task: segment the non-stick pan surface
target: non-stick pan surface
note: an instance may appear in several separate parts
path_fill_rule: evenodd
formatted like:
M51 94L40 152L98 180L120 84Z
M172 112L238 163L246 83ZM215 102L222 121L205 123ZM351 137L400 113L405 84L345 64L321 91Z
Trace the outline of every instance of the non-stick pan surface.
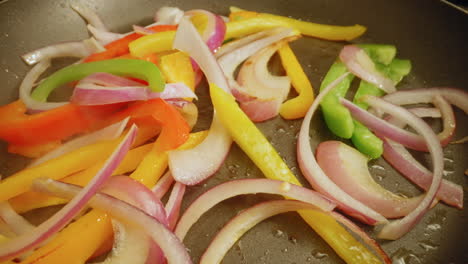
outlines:
M400 88L443 86L451 86L468 89L466 78L467 70L468 16L438 1L409 0L377 1L369 0L349 1L327 0L211 1L207 0L173 1L141 0L104 0L98 1L84 0L79 2L94 9L111 29L118 32L130 31L132 24L146 24L151 22L155 10L164 5L178 6L183 9L203 8L226 15L231 4L247 9L278 14L316 22L342 25L361 24L368 27L367 33L355 42L389 43L397 45L399 57L411 59L414 71L401 83ZM18 56L26 52L55 42L85 39L88 35L83 20L69 8L69 0L10 0L0 2L0 103L4 104L16 99L18 95L17 88L28 68ZM316 235L294 212L272 218L262 223L249 232L234 246L226 257L223 263L342 263L342 261L323 240ZM458 210L438 203L409 234L396 241L380 241L387 253L393 258L395 263L468 263L467 210ZM234 198L224 202L212 210L195 225L185 241L196 263L217 230L230 218L244 208L271 197L262 195ZM316 90L321 80L344 43L331 42L303 37L292 45ZM215 176L202 185L189 188L184 207L205 189L224 181L235 178L262 177L261 173L239 148L234 145L224 166ZM296 175L300 175L295 157L295 138L301 121L286 122L281 117L258 125L281 154ZM459 144L445 147L445 177L461 185L466 190L468 178L462 174L467 168L467 146ZM408 195L416 195L420 191L412 186L380 159L369 164L376 179L389 189ZM23 167L26 160L6 154L5 145L0 145L0 174L7 176ZM199 104L201 116L197 129L206 128L210 121L210 108L206 86L202 86ZM311 136L314 147L320 141L334 138L325 127L319 114L312 124ZM466 136L468 118L457 109L457 137ZM40 217L41 213L35 212L28 215L34 219ZM63 97L67 93L56 93L54 98ZM427 161L428 157L420 155L420 159ZM68 60L59 60L63 65Z

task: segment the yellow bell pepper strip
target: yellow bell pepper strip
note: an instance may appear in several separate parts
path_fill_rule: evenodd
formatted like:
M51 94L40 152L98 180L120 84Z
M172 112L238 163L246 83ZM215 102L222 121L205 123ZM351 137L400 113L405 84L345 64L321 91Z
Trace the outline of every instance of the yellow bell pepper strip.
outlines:
M10 204L16 212L23 213L35 209L66 203L68 200L57 197L53 197L39 192L32 191L28 191L9 200ZM112 175L121 175L133 171L143 159L143 157L153 148L151 143L133 149L129 151L123 160L115 170ZM91 167L82 171L61 179L64 182L81 186L85 186L99 170L105 162L101 161Z
M119 75L134 77L148 81L150 88L157 92L164 90L165 83L164 78L156 65L148 61L135 59L111 59L109 60L97 61L86 63L70 65L55 72L38 85L31 94L33 99L43 102L47 101L49 94L56 88L67 83L79 80L93 73L100 72L104 72Z
M283 66L285 69L288 76L290 77L292 85L295 89L299 95L298 96L283 103L280 108L280 114L283 118L288 119L296 119L304 117L307 111L310 107L314 99L314 95L312 86L295 55L287 43L278 50Z
M260 131L243 112L237 104L233 96L225 92L214 84L210 84L210 92L213 104L220 120L223 124L230 132L234 140L250 158L264 174L268 178L287 182L298 185L302 185L300 183L273 147ZM364 246L359 242L330 216L322 212L313 210L299 211L299 213L303 218L335 251L342 259L348 263L381 263L379 259L375 256Z
M42 247L35 251L20 263L23 264L57 264L61 263L74 264L82 264L91 257L95 250L97 248L113 235L113 231L110 217L107 214L97 210L93 210L81 217L79 221L75 221L66 227L66 232L61 232L55 236L52 240Z
M62 264L64 259L72 261L66 263L80 264L84 264L102 244L112 236L112 226L109 217L105 214L97 210L93 210L79 219L69 226L65 228L47 244L37 250L20 264ZM155 166L159 168L161 175L139 174L132 174L131 177L141 182L148 187L152 187L167 168L168 164L167 154L161 155L162 159L156 161ZM184 144L177 149L188 149L192 148L201 142L207 135L209 131L200 131L202 132L192 133ZM100 232L104 230L107 232ZM79 231L79 237L77 234Z
M140 58L152 53L158 53L163 51L172 50L172 43L175 36L175 31L167 31L165 32L160 32L153 34L141 37L133 41L128 45L130 54L136 57Z
M5 201L29 190L32 183L37 178L46 176L50 178L58 180L72 174L90 167L96 163L101 158L103 159L112 153L115 148L123 138L123 135L119 138L114 140L104 141L82 147L69 153L36 166L22 170L6 178L0 182L0 201ZM140 129L136 140L133 146L138 146L155 136L159 129L158 127L149 127Z
M9 153L21 155L25 157L32 158L36 158L40 157L53 150L61 145L61 141L59 140L55 140L44 143L41 143L32 145L26 144L28 145L10 144L8 146L8 151Z
M193 92L195 89L195 76L189 56L187 54L180 52L176 52L167 55L161 56L159 60L159 66L168 83L183 83L189 87Z
M239 14L233 13L229 16L236 19L240 19L233 22L229 22L228 24L238 22L258 19L256 23L261 23L261 21L269 21L266 23L285 23L298 30L304 35L328 40L339 41L347 40L346 41L355 39L365 33L366 27L361 25L347 26L340 26L320 24L304 21L282 16L264 13L258 13L257 17L250 13L244 20L245 10L237 9L235 10L242 12ZM228 35L229 29L228 25L228 31L226 35Z

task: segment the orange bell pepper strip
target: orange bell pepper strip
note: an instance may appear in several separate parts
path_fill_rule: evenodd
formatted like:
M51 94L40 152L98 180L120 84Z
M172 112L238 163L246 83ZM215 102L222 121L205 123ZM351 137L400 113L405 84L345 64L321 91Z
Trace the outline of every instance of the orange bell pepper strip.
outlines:
M145 35L143 35L136 33L132 33L122 38L105 45L106 50L102 52L93 54L84 59L84 62L90 62L94 61L105 60L115 58L129 53L129 46L128 48L129 43ZM174 25L156 25L148 28L156 32L175 31L178 27Z
M49 142L31 145L29 143L28 145L10 144L8 146L8 152L10 153L17 154L30 158L37 158L53 150L61 145L61 141L59 140L54 140L56 141L51 141Z
M64 263L64 259L67 259L67 263L82 264L86 262L93 254L96 250L100 249L102 244L106 242L112 235L112 226L109 218L106 214L96 210L92 211L74 222L74 224L64 228L60 233L44 246L35 251L23 261L19 263L24 264L60 264ZM159 168L160 175L140 174L132 174L131 177L141 182L148 187L152 187L157 181L167 167L168 163L166 154L163 159L155 161L155 166ZM201 142L208 135L207 130L202 132L192 133L184 144L177 149L188 149L192 148ZM81 229L73 228L73 225L81 227ZM102 229L106 231L95 232ZM79 231L79 236L75 233ZM99 227L95 226L99 223Z
M4 106L0 107L0 122L2 125L0 128L0 138L12 144L25 145L31 145L65 139L76 134L86 132L113 113L122 107L122 104L114 104L98 106L79 106L72 104L67 104L51 110L31 115L26 114L27 109L23 102L19 100Z
M339 41L345 40L348 41L356 38L365 33L366 27L361 25L345 26L339 26L323 24L319 24L311 22L304 21L282 16L264 13L257 13L248 11L234 7L230 7L231 12L230 17L234 19L234 21L228 23L233 27L239 28L243 24L243 26L256 24L277 23L277 26L283 26L286 24L300 31L304 35L328 40ZM226 34L228 35L229 30Z
M278 153L262 133L240 108L237 104L233 96L225 92L214 84L210 84L210 93L214 107L220 120L229 131L234 140L239 146L257 166L267 178L288 182L292 184L301 185L299 181L290 170ZM342 259L348 263L381 263L381 261L364 246L360 243L348 232L331 216L323 212L316 210L305 210L299 212L303 219L329 244Z
M46 176L50 178L58 180L72 174L88 168L100 160L110 155L115 148L123 138L123 136L115 140L103 141L83 147L56 158L43 163L36 166L24 169L6 178L0 182L0 201L4 201L19 195L29 190L33 181L38 178ZM133 146L137 146L142 144L159 132L159 127L140 127L139 132Z
M278 50L283 66L285 69L287 74L291 80L292 85L298 93L298 96L283 103L280 108L280 114L283 118L288 119L296 119L304 117L311 105L314 99L314 95L312 86L304 71L296 57L288 44L286 43Z
M195 89L195 75L190 58L187 54L180 52L175 52L170 54L164 55L159 58L159 67L166 79L166 82L171 83L183 83L189 87L193 92Z

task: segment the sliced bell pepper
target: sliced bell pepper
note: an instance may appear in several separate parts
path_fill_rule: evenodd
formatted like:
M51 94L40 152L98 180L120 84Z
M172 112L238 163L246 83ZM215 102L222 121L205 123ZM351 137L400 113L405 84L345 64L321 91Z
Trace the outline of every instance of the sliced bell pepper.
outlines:
M25 157L32 158L37 158L53 150L61 145L61 141L59 140L53 140L55 141L50 141L45 143L41 143L32 145L28 144L27 145L11 144L8 145L8 152L11 153L21 155Z
M170 54L164 55L159 58L159 65L160 69L163 73L168 83L183 83L189 87L193 92L195 89L195 74L189 57L187 54L180 52L176 52Z
M296 90L299 95L298 96L283 103L280 108L280 114L283 118L288 119L295 119L304 117L307 111L310 107L314 99L314 95L312 86L303 69L300 64L295 55L287 43L278 50L283 66L285 69L288 76L290 77L292 85Z
M132 33L122 38L105 45L106 50L102 52L93 54L84 59L84 62L88 62L104 60L112 59L129 53L129 43L145 35L143 35L136 33ZM174 25L154 25L156 26L149 27L149 29L155 31L155 32L174 31L178 28Z
M34 209L66 203L68 200L57 197L53 197L39 192L32 191L28 191L9 200L9 202L16 212L23 213ZM152 144L150 143L130 150L122 161L113 173L112 175L121 175L133 171L140 163L145 155L152 149ZM60 180L64 182L81 186L86 185L99 170L103 165L105 161L100 161L90 167Z
M175 36L175 31L165 31L167 32L162 32L141 37L133 41L128 45L131 56L132 55L140 58L152 53L156 53L164 51L171 50L172 48L172 43Z
M114 104L98 106L79 106L72 104L67 104L51 110L31 115L26 114L27 109L23 102L19 100L4 106L0 107L0 122L3 124L0 128L0 138L11 144L18 145L34 145L64 139L79 133L87 132L117 110L121 108L123 104Z
M165 85L164 78L157 66L150 62L142 60L132 59L112 59L110 60L97 61L86 63L70 65L55 72L39 84L37 88L33 90L31 96L36 100L43 102L47 101L49 94L56 88L67 83L79 80L93 73L100 72L104 72L119 75L134 77L148 81L150 89L159 92L163 90Z
M361 25L347 26L339 26L320 24L304 21L282 16L264 13L259 13L255 16L251 11L246 17L246 10L239 9L235 9L241 13L232 12L230 17L235 18L236 20L228 23L228 29L226 39L233 37L238 34L232 34L238 30L242 30L240 24L244 23L245 26L255 24L270 23L272 24L277 23L276 27L286 24L300 31L304 35L329 40L339 41L344 40L348 41L356 38L365 33L366 27Z
M301 185L297 178L295 177L286 164L266 138L255 125L250 120L238 106L233 96L225 92L214 84L210 84L210 92L213 104L220 120L229 131L234 140L258 167L266 177L271 179L280 180L294 184ZM381 263L379 259L375 256L364 246L359 242L329 215L317 210L299 211L299 213L303 218L335 251L342 259L348 263Z
M112 233L112 226L109 218L106 214L96 210L93 210L76 221L75 225L80 226L81 229L75 228L71 225L63 229L60 233L44 246L35 251L22 262L22 264L62 264L65 257L74 261L71 263L80 264L85 263L101 245L111 237ZM161 160L156 161L157 167L164 167L160 170L161 175L138 174L138 180L148 187L152 187L168 166L167 154L162 156ZM207 136L207 131L204 131L191 134L188 139L179 149L188 149L192 148L201 142ZM110 230L110 232L95 232L97 228L96 223L100 225L99 229ZM76 249L77 245L88 245L86 246L80 246L79 250ZM79 230L79 236L76 235L77 230Z
M345 96L355 75L350 74L326 95L321 103L321 109L323 113L324 119L329 129L337 136L348 139L353 135L354 127L354 123L349 110L340 104L339 99ZM330 83L346 72L347 72L346 66L341 62L335 62L331 67L321 83L320 90L323 90Z
M123 138L123 136L118 139L100 142L80 148L71 152L36 166L24 169L6 178L0 182L0 201L4 201L19 195L29 190L33 181L38 178L46 176L53 179L61 179L67 176L90 167L96 163L100 158L105 159L115 148ZM133 146L137 146L142 144L159 132L159 127L140 127L139 132Z
M376 45L366 51L376 61L377 69L394 81L395 85L399 83L411 70L411 64L409 60L394 59L387 65L382 64L388 61L389 56L384 57L378 55L380 54L391 53L396 54L387 46L391 45L384 45L380 46ZM375 159L381 156L383 152L383 142L366 127L354 119L354 131L351 140L358 150L372 159ZM357 105L364 109L368 109L368 105L360 101L360 98L365 95L383 96L385 93L373 84L367 82L363 80L361 80L359 87L353 100ZM390 49L390 52L378 52L381 47L384 51ZM377 55L372 56L372 52Z

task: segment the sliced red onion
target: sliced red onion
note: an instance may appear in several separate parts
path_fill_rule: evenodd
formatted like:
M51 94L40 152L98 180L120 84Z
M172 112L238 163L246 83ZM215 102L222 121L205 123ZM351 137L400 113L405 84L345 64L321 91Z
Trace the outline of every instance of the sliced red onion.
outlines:
M182 98L197 98L193 91L183 83L176 83L166 84L163 92L153 92L148 86L134 86L112 87L107 87L89 83L83 83L79 82L76 86L70 101L79 105L99 105L140 100L147 100L155 98L169 99Z
M28 167L36 166L54 158L58 157L81 147L92 144L98 141L105 140L110 140L118 138L122 133L126 126L128 122L128 118L104 128L71 140L63 144L59 147L39 158L30 163Z
M218 62L223 70L224 74L228 81L231 86L231 89L235 90L239 89L239 85L234 79L234 73L238 66L244 61L248 58L262 49L285 38L293 36L296 34L292 29L286 28L273 28L275 29L268 30L265 37L249 43L222 56L218 58ZM232 93L235 95L237 93Z
M126 36L126 34L123 34L115 33L105 30L97 28L94 26L88 23L87 28L88 30L99 43L104 46L110 43L122 38Z
M73 4L71 4L70 7L86 20L88 23L99 30L108 31L106 26L104 24L100 18L94 11L87 7L83 5Z
M345 73L337 79L329 84L316 98L304 118L298 138L297 149L297 157L299 166L304 176L314 189L326 196L334 200L338 205L338 207L349 215L367 224L374 225L385 223L388 222L386 218L377 212L352 197L335 184L323 171L318 164L315 158L312 150L310 144L309 132L310 128L310 123L313 116L325 95L343 79L350 73Z
M142 35L150 35L155 33L156 32L152 30L145 27L140 26L136 25L131 26L133 27L134 32L139 34Z
M240 180L234 180L220 184L210 189L198 197L186 210L181 217L175 229L175 233L182 241L191 227L203 214L220 202L239 195L262 193L275 194L280 195L307 203L313 204L318 208L324 211L331 211L335 206L335 204L321 195L309 189L282 181L266 179L244 179Z
M317 162L326 175L345 192L354 198L363 203L382 215L387 218L397 218L405 216L415 209L424 196L420 196L413 198L408 198L397 195L384 188L376 182L369 173L367 164L368 158L357 150L339 141L326 141L319 144L316 152Z
M173 231L179 218L180 210L182 202L183 197L185 193L186 187L186 185L179 182L176 182L173 187L171 194L167 203L166 204L165 208L167 213L167 219L169 223L169 228Z
M163 224L158 221L154 218L138 208L111 196L101 193L97 193L89 203L91 207L107 212L118 220L129 225L137 227L146 232L159 246L170 264L175 264L192 263L189 255L185 247L175 235ZM34 190L69 199L73 198L81 189L81 187L49 179L39 179L34 182L33 186Z
M180 21L184 15L184 11L176 7L171 7L166 6L159 8L156 12L154 18L155 23L173 25L179 24Z
M201 35L201 37L211 51L216 52L217 49L222 45L226 31L226 26L224 22L221 17L208 11L200 9L196 9L185 12L185 15L189 17L200 15L206 16L207 19L207 23Z
M133 86L144 86L142 83L126 78L108 73L100 72L96 73L94 73L80 80L80 83L85 84L89 83L107 87Z
M417 107L413 108L409 108L408 110L417 116L421 117L425 117L438 118L442 117L442 115L439 109L437 108L420 107Z
M110 176L115 169L124 157L127 152L130 148L136 136L138 130L136 126L132 126L130 130L126 136L109 158L101 169L86 187L77 193L77 195L64 207L58 212L39 226L35 227L33 232L16 237L3 244L0 248L0 261L6 261L27 251L35 247L57 232L71 221L75 215L79 213L86 205L87 203Z
M3 221L9 228L12 231L17 235L20 235L27 234L34 231L35 226L33 225L22 216L15 211L11 206L9 202L5 201L4 202L0 202L0 217Z
M170 171L168 171L160 178L156 184L152 189L152 191L157 199L162 199L162 198L168 191L174 181L174 179L171 174Z
M386 138L382 137L384 150L383 157L396 169L408 179L423 189L427 191L431 185L432 177L432 173L428 170L412 156L410 152L402 145ZM463 208L463 188L459 185L443 179L440 187L436 195L437 199L444 201L445 203L461 209ZM427 111L417 111L413 108L408 110L420 117L435 116ZM394 118L390 118L388 121L393 124L399 126L406 126L406 124L399 122Z
M447 145L450 141L455 132L455 116L451 106L444 98L439 95L435 95L433 99L433 103L440 111L442 116L444 128L442 132L437 135L442 145L443 146ZM403 129L397 126L395 126L392 130L388 130L383 133L379 134L379 137L386 137L407 147L415 150L424 151L428 150L426 143L421 136L411 132Z
M94 38L90 38L82 41L60 43L44 47L27 53L21 56L24 61L29 65L32 65L44 60L50 60L54 58L65 57L72 57L83 58L88 56L94 53L103 51L104 49Z
M266 219L272 216L282 213L301 210L312 210L317 209L315 205L298 201L284 200L278 200L274 201L269 201L258 204L243 211L229 221L216 235L202 256L199 263L204 264L220 263L228 251L240 237L257 224Z
M175 150L169 152L169 166L173 176L176 180L187 185L193 185L202 181L212 175L219 169L228 153L232 142L231 136L218 119L214 112L212 123L207 137L199 144L195 147L189 150ZM203 41L195 28L187 18L183 18L180 23L173 43L173 48L178 49L187 53L196 61L204 73L208 81L215 84L227 92L230 91L229 86L219 65L211 52L207 46Z
M346 66L350 72L362 79L375 85L379 88L388 93L395 92L396 90L393 81L387 78L377 71L374 63L364 50L355 45L346 45L341 51L339 56L341 60Z
M258 33L248 35L244 37L231 41L223 45L219 48L215 54L215 57L218 58L222 57L222 56L242 47L243 46L259 39L269 36L272 32L269 30L263 30L265 31L256 32Z
M161 250L146 234L143 230L128 225L112 219L114 230L114 244L111 254L101 264L110 263L114 264L119 263L147 263L162 263L164 260L164 256ZM164 207L159 199L155 198L151 190L139 182L134 180L127 176L114 176L106 183L101 192L103 192L128 203L140 209L160 222L166 225L168 225L166 213Z
M29 111L43 111L53 109L64 105L69 102L41 102L37 101L31 97L31 92L35 83L39 78L46 70L50 65L50 60L43 60L37 64L27 73L22 82L19 89L19 97L21 101L25 104Z
M281 104L287 97L291 86L291 82L288 76L275 76L270 73L268 69L268 62L277 50L283 45L285 41L281 41L271 45L261 50L252 56L244 63L239 72L237 80L239 84L237 93L242 94L241 98L250 97L254 99L247 101L240 100L240 106L253 122L261 122L272 118L278 115Z
M448 87L437 87L433 88L414 89L398 91L394 93L386 95L382 98L389 102L398 105L404 105L422 103L432 103L433 99L436 95L440 95L451 104L456 106L465 112L465 114L468 114L468 92L460 89Z
M433 176L431 185L424 198L415 210L400 220L395 220L384 226L378 235L378 238L395 240L408 233L413 226L418 223L430 207L435 197L441 183L443 170L443 155L441 146L437 137L430 127L420 118L411 113L407 110L403 108L390 103L380 98L372 96L365 96L362 100L371 106L379 110L391 115L396 118L403 121L413 127L426 141L431 155L433 167ZM341 99L342 104L349 109L352 115L359 121L375 132L379 134L384 130L394 129L394 126L389 125L388 123L376 117L355 105L345 99Z
M381 247L378 242L377 242L369 236L369 235L353 222L344 216L334 211L329 213L333 217L340 223L353 232L361 238L361 240L365 243L372 249L376 252L379 257L383 260L385 264L390 264L393 262Z
M425 190L429 190L433 176L431 172L415 159L407 149L402 145L385 138L382 138L384 151L383 156L387 162L388 162L397 170L409 180ZM436 197L445 203L461 209L463 208L463 188L459 185L444 179L443 179L440 187L437 192Z

